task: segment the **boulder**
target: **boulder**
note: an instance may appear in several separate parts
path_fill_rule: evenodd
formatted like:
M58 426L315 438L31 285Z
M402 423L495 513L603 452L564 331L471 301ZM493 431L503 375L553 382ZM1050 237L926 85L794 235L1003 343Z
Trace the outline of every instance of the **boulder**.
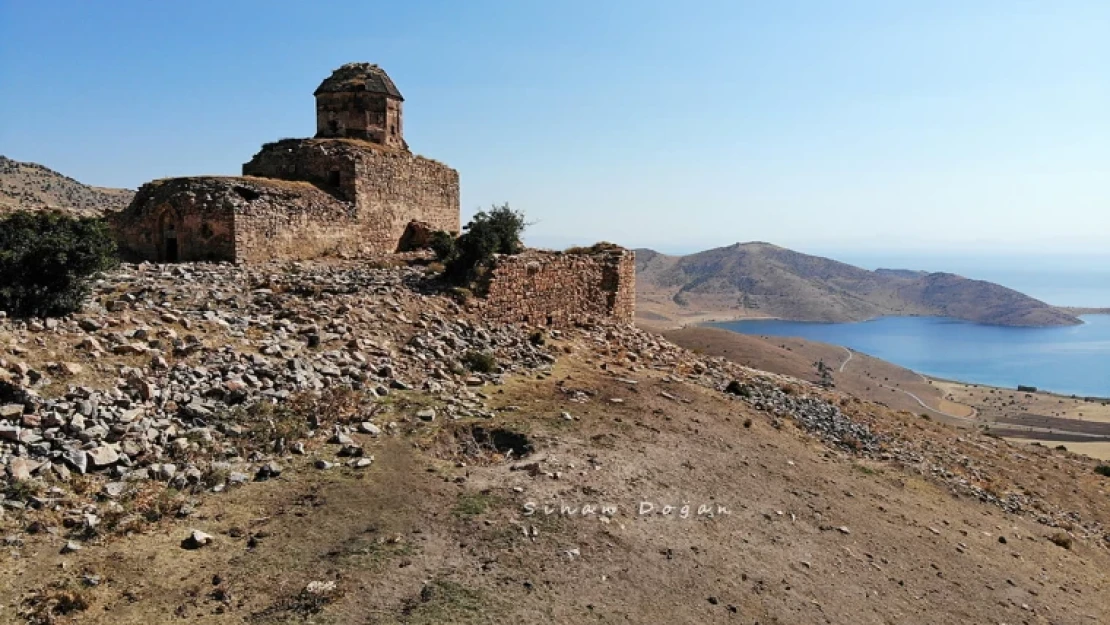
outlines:
M94 469L104 468L112 465L119 461L120 457L118 452L113 448L106 445L102 445L86 451L88 462Z
M181 543L182 548L192 550L199 549L208 545L214 541L214 537L204 532L193 529L190 533Z

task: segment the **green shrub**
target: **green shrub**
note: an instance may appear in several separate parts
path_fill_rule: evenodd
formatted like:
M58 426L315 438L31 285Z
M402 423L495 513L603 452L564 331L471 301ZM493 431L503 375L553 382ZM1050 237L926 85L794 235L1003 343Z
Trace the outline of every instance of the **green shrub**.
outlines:
M484 373L491 373L495 370L497 365L496 360L491 354L485 352L475 351L469 351L463 357L463 362L465 366L473 372Z
M445 262L454 256L456 251L456 238L446 231L437 231L431 234L430 246L439 261Z
M16 316L58 316L72 313L79 309L90 290L90 279L94 274L114 267L118 262L115 243L105 221L94 218L75 218L56 212L29 212L19 211L0 218L0 309Z
M1110 465L1100 465L1095 468L1096 473L1110 478Z
M464 228L464 232L455 242L455 253L446 260L446 276L456 282L470 281L478 278L488 265L495 254L517 254L523 250L521 236L527 224L523 214L510 208L508 204L494 206L489 212L479 211Z

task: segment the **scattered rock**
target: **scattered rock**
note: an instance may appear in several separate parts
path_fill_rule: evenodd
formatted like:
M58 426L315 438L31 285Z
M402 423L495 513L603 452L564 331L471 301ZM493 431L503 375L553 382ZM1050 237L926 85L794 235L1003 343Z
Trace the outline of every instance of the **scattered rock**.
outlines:
M181 548L192 550L199 549L212 543L214 539L212 536L199 530L194 529L190 533L181 543Z
M260 466L255 476L255 481L262 481L280 476L282 469L278 463L272 461Z

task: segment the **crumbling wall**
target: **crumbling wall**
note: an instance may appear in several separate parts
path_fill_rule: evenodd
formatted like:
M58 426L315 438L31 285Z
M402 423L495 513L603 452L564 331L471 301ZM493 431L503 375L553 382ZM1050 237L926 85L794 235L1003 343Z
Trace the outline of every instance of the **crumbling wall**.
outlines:
M480 304L485 318L500 322L559 327L608 321L632 324L635 304L635 252L618 248L589 253L566 253L531 251L516 255L498 257L479 287L483 298Z
M279 141L265 144L242 168L243 175L257 177L309 182L348 201L354 201L357 193L356 178L356 162L357 150L352 149L349 143L338 140L284 139Z
M353 204L339 200L308 183L266 180L259 185L265 194L257 200L236 204L234 216L236 262L262 262L274 259L297 260L339 255L357 255L361 253L362 241L358 232L350 227L355 215Z
M244 177L190 177L155 181L143 186L130 206L109 219L124 256L128 260L171 261L223 261L246 262L276 259L308 259L331 253L355 253L360 243L357 233L351 233L345 227L353 218L353 206L307 183ZM176 244L176 259L167 243L168 230L173 231Z
M358 231L361 249L368 253L390 253L396 251L409 222L423 221L435 229L458 233L460 229L459 178L457 171L438 162L401 150L352 139L289 139L265 145L243 168L244 174L310 182L355 203L356 215L348 227ZM339 180L333 180L338 170Z
M234 258L234 233L233 210L225 195L232 186L214 185L202 178L177 178L152 181L142 186L127 209L107 217L114 233L123 259L136 261L145 260L159 262L229 260ZM167 242L171 238L176 242L176 250L170 248Z
M428 224L432 229L458 233L461 228L460 219L459 176L457 171L438 162L401 151L367 149L359 152L356 169L357 195L355 201L361 223L370 225L365 230L365 238L369 248L379 252L395 252L409 223L417 220Z

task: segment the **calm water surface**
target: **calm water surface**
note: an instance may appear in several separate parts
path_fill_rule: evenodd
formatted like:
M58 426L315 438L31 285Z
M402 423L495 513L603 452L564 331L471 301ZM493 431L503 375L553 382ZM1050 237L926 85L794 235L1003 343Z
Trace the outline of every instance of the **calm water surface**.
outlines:
M718 323L718 327L745 334L797 337L844 346L928 375L968 382L1006 387L1022 384L1060 393L1110 398L1110 315L1090 315L1082 317L1086 324L1079 326L1044 328L1018 328L984 325L952 319L931 317L888 317L860 323L816 323L763 320Z

